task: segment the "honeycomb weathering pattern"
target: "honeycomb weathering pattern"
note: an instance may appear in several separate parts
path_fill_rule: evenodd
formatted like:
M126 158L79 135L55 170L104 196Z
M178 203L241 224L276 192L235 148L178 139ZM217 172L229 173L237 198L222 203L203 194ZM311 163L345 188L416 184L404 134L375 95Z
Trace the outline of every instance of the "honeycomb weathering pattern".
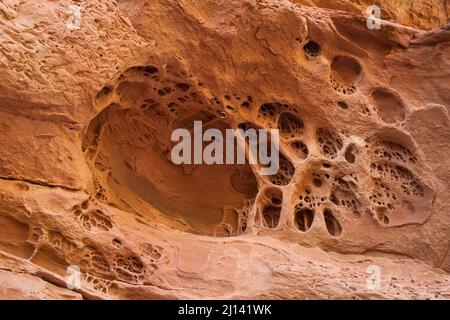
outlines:
M0 2L0 102L1 153L0 174L0 298L83 299L262 298L450 298L450 205L449 200L450 108L450 32L442 1L419 1L413 6L393 6L387 1L379 1L392 23L379 30L368 30L362 15L366 7L343 0L340 8L336 1L238 0L225 1L161 0L84 1L80 4L82 16L81 29L66 30L68 1L8 1ZM170 133L177 128L192 130L194 120L202 120L204 128L280 129L280 171L272 176L261 176L259 165L174 165L170 160ZM65 289L68 266L81 268L81 289ZM369 266L381 267L381 289L375 292L366 286Z

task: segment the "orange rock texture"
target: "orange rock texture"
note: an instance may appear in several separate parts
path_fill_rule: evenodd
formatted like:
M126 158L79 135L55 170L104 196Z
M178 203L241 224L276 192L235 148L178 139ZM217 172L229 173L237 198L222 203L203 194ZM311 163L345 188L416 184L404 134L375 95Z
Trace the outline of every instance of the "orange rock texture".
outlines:
M61 1L1 0L0 9L0 299L450 299L450 47L449 2L442 0L376 1L381 10L380 29L368 29L366 10L371 0L105 0ZM206 128L267 128L280 130L280 170L273 176L263 176L258 165L206 164L176 165L170 161L171 133L178 128L192 129L194 120L201 120ZM79 286L68 285L70 266L79 268Z

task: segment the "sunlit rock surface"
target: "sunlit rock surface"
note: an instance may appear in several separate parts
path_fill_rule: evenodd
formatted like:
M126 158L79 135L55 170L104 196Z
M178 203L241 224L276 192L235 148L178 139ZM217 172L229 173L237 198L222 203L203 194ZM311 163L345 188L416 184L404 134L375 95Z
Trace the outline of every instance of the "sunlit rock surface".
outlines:
M3 0L0 9L0 299L194 299L198 298L275 299L450 299L450 121L450 32L447 1L415 1L411 6L402 1L381 1L381 29L367 29L367 9L370 1L295 0L84 0L74 7L72 1ZM172 131L178 128L192 129L194 120L201 120L206 129L266 128L279 129L281 142L280 169L276 175L263 176L258 165L174 165L170 159ZM75 266L81 271L80 286L73 287L67 267Z

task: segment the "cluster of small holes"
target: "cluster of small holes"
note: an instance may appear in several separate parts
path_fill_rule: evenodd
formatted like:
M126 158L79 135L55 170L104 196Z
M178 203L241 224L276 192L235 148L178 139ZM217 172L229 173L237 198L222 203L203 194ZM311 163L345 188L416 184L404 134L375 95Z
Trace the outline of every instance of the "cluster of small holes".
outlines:
M107 259L99 252L95 249L90 247L85 247L83 250L84 254L81 260L81 267L91 273L103 275L110 275L111 267Z
M343 110L347 110L349 108L347 103L344 101L338 101L337 105L338 105L339 108Z
M375 181L376 188L373 193L369 196L369 199L373 205L386 207L389 209L393 210L395 209L395 205L391 203L395 203L398 199L398 197L396 193L389 188L386 184L379 180Z
M321 188L323 184L322 178L320 174L316 173L313 173L313 179L312 181L313 185L317 188Z
M401 166L385 162L379 161L381 162L371 163L371 171L375 176L384 178L389 180L392 182L397 182L401 184L401 188L404 193L409 196L413 195L419 197L424 197L424 190L419 181L412 172L405 168Z
M350 144L347 148L345 152L345 158L347 162L352 164L355 163L356 159L355 152L355 148L356 148L354 144Z
M330 81L331 87L337 92L346 95L351 95L355 93L357 89L356 86L357 83L360 79L362 72L362 68L359 62L355 59L349 56L335 56L331 64Z
M82 275L82 280L86 283L87 287L91 288L91 289L104 295L108 295L110 287L112 286L112 282L111 281L96 277L88 273Z
M160 109L150 107L141 111L135 110L121 110L113 113L111 117L114 119L119 118L123 121L116 121L108 127L109 132L114 136L115 142L123 144L127 144L141 148L147 147L154 141L154 137L159 133L151 127L145 119L152 117L152 118L157 118L161 124L165 116L165 112Z
M357 201L356 197L352 191L343 190L339 188L336 188L332 193L330 197L330 201L334 203L335 205L349 208L350 209L358 209Z
M110 138L119 144L136 146L142 148L146 147L145 142L151 144L158 140L160 135L159 127L165 128L173 127L190 129L194 121L202 121L205 127L220 118L227 118L242 105L244 107L252 108L253 97L234 93L224 95L223 100L211 92L212 96L211 100L212 104L205 107L195 105L195 103L202 105L204 100L191 81L185 81L169 76L179 74L179 69L166 67L160 71L156 70L149 76L143 75L143 68L137 67L130 68L120 78L116 90L116 98L120 99L117 104L117 108L112 110L116 118L112 119L113 114L107 114L108 128L105 134L112 133ZM225 235L238 232L234 226L224 223L217 227L219 233ZM245 215L241 214L239 219L241 223L240 229L244 230L247 223ZM132 160L124 162L131 170L135 170ZM153 126L156 114L162 121ZM102 178L100 188L107 184ZM123 125L124 119L129 125ZM118 117L121 121L113 121ZM140 137L144 138L141 144ZM142 115L148 115L147 119ZM107 171L107 167L102 170Z
M120 279L127 282L132 283L142 283L146 269L144 264L138 255L131 254L126 256L120 255L116 256L114 260L114 265L113 270L116 276Z
M258 126L257 126L250 122L243 122L238 125L238 128L244 131L244 132L250 129L254 129L257 133L259 129Z
M298 135L303 135L303 131L304 127L303 121L290 113L282 113L279 118L278 123L279 121L278 128L280 129L280 133L282 137L287 138L294 138L300 136Z
M374 104L375 109L380 118L385 122L390 123L395 123L400 122L404 120L406 115L407 109L401 98L397 94L393 92L389 89L381 87L378 87L373 89L371 96Z
M343 147L343 142L341 138L337 135L333 135L328 129L322 128L318 128L316 132L318 142L323 154L330 159L336 159L338 153Z
M109 157L106 153L100 152L98 152L97 156L94 161L94 164L97 169L101 172L104 172L110 169L110 166L107 164L111 161L109 161Z
M162 259L164 251L164 248L160 246L151 244L149 243L141 243L139 246L140 251L146 258L150 260L150 261L153 265L157 265L163 262Z
M173 92L175 92L175 90L170 87L165 87L161 89L160 89L157 91L158 95L162 97L170 94Z
M354 85L345 85L340 83L332 77L330 77L330 83L332 87L336 92L346 95L351 95L355 93L356 91L356 86Z
M390 220L388 216L386 214L386 210L388 210L384 207L378 207L374 210L376 211L376 216L377 220L381 222L383 225L387 226L390 224Z
M342 228L339 222L335 217L330 209L326 208L323 213L324 217L324 219L327 230L331 236L335 237L339 237L340 236L342 232Z
M247 96L247 100L242 102L240 105L240 109L243 110L251 110L253 105L253 98L251 96Z
M253 101L253 97L251 96L242 97L235 93L231 93L233 94L228 94L224 96L224 101L225 109L229 112L233 112L239 108L242 111L246 112L251 110L252 108Z
M214 228L212 235L215 237L226 237L237 236L242 234L246 231L248 218L251 209L252 209L255 200L247 200L247 203L242 206L243 207L225 210L227 216L232 218L234 222L237 217L237 224L231 224L225 221L218 223Z
M314 211L310 209L301 207L302 206L298 205L295 208L295 223L297 227L301 232L305 232L309 230L311 227L314 220Z
M325 195L317 195L313 194L311 190L307 188L301 193L300 193L297 199L297 206L301 208L308 208L312 210L313 210L319 207L328 201L328 197Z
M112 241L113 246L117 248L120 248L122 245L122 240L118 239L119 238L114 238Z
M259 110L257 117L258 120L261 121L270 128L273 127L276 122L276 120L280 111L283 107L283 105L278 103L264 103L266 104L262 104Z
M89 209L89 202L85 201L81 206L74 207L74 213L80 223L85 229L90 230L94 230L109 231L113 226L111 219L106 215L100 209L96 208Z

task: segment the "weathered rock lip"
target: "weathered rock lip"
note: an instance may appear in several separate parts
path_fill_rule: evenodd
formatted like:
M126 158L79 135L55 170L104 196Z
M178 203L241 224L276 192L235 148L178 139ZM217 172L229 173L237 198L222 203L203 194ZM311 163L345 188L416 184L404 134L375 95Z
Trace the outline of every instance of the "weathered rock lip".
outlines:
M449 70L448 14L442 1L424 1L405 6L381 0L381 29L367 29L366 2L311 0L232 0L228 1L158 0L85 1L74 4L67 0L56 1L7 0L0 3L0 176L0 298L35 299L355 299L449 299L450 245L450 171ZM176 143L170 139L174 129L193 130L200 119L205 129L279 129L280 145L279 172L262 176L263 165L175 165L170 157ZM373 274L381 276L375 286L367 285Z

